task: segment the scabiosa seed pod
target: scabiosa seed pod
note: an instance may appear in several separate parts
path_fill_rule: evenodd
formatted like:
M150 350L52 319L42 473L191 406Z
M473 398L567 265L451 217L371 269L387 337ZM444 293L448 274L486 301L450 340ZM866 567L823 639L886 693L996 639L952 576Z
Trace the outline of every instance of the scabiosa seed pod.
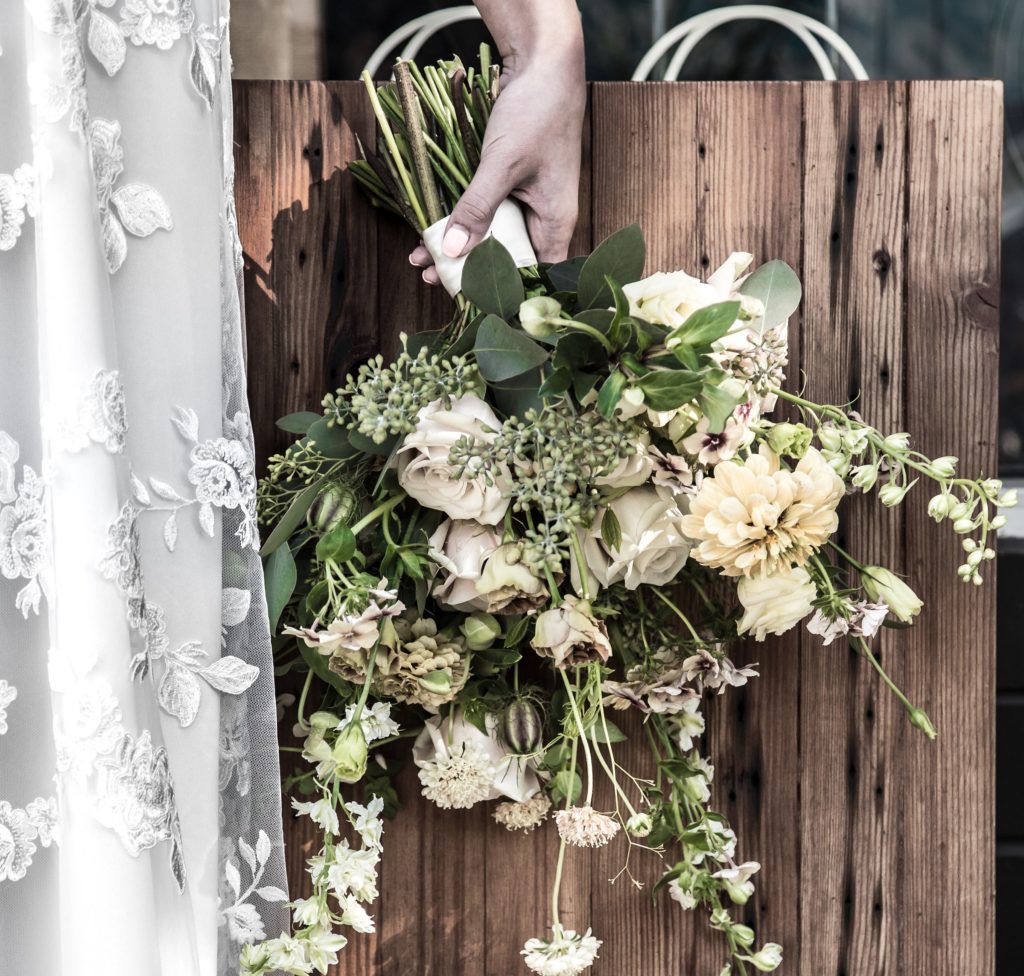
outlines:
M504 743L514 755L531 755L540 747L543 733L541 718L537 708L529 700L519 699L508 706L502 717L500 728L501 737Z
M347 485L333 484L317 497L307 514L307 523L311 531L319 535L325 534L337 524L349 522L356 509L356 498L354 492Z

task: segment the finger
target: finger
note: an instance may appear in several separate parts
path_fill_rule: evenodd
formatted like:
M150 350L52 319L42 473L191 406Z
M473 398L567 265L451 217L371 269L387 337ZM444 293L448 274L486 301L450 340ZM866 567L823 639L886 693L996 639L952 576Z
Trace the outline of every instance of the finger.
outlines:
M427 284L436 285L440 283L440 279L437 270L432 266L423 270L421 277Z
M491 224L497 207L509 195L515 184L515 179L509 161L500 154L484 152L478 171L453 210L446 227L442 245L445 255L453 258L462 256L483 239Z
M433 265L433 259L426 246L420 245L413 250L409 256L409 260L412 265L417 267L424 268L429 267Z
M531 207L527 213L527 226L532 244L539 260L548 263L555 263L566 259L570 243L577 219L577 207L573 204L561 204L542 207L535 209Z

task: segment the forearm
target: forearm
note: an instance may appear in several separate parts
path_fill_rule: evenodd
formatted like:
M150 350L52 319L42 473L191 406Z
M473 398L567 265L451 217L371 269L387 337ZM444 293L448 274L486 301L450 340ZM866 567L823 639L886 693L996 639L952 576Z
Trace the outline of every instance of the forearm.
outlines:
M543 65L556 66L564 81L571 85L576 82L582 83L584 74L583 40L580 16L574 0L476 0L476 4L496 43L506 72L514 74L532 67Z

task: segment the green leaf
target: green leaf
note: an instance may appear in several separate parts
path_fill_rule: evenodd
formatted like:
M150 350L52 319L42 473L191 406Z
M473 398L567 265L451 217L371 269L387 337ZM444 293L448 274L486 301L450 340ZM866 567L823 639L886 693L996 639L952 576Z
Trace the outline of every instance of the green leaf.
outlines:
M570 369L564 365L552 371L550 375L545 379L538 392L539 398L560 396L568 390L572 383L573 375Z
M280 429L290 433L305 435L308 431L310 426L323 418L322 414L305 411L289 414L277 420L276 426Z
M347 429L336 423L329 425L327 418L321 417L308 428L307 435L315 444L317 450L325 456L334 459L343 459L354 456L355 450L350 439L350 433Z
M552 265L546 269L546 276L554 291L559 292L576 292L581 270L586 260L586 256L576 256L565 261Z
M529 619L525 616L520 616L513 619L505 636L504 643L505 648L515 648L524 640L529 626Z
M445 330L429 330L412 334L407 338L406 349L410 356L416 357L421 349L425 348L432 352L436 352L445 335Z
M609 720L602 721L596 721L588 731L588 738L593 742L599 744L612 744L625 741L626 736L614 723Z
M414 553L405 547L397 550L400 559L406 571L413 579L422 579L424 575L420 561Z
M688 370L661 370L642 377L635 384L643 391L646 405L656 411L672 410L690 401L699 394L702 388L702 382L700 376Z
M575 371L573 374L573 391L576 398L580 403L590 394L600 380L600 376L596 374L583 371Z
M606 275L622 285L638 280L642 276L645 260L645 244L639 225L634 224L612 234L601 243L586 260L580 272L577 288L579 306L584 309L612 305L613 297L605 279Z
M702 412L708 421L710 433L715 434L722 432L727 421L743 397L742 393L738 395L725 384L715 384L705 383L701 390L698 399Z
M604 544L609 551L615 551L619 549L622 541L620 524L614 511L611 507L607 507L602 518L601 529L601 537Z
M297 581L297 572L294 559L288 545L282 545L273 551L265 563L265 587L268 610L270 633L275 634L282 612L294 592Z
M473 349L479 327L486 318L486 314L480 314L474 318L446 352L446 357L450 359L457 356L468 354Z
M607 336L610 332L616 315L612 310L605 308L596 308L581 311L574 316L572 320L584 323Z
M391 436L381 443L376 442L366 435L353 428L346 433L353 449L360 453L386 457L392 453L400 438L396 436Z
M599 342L595 339L581 333L568 333L559 339L552 358L552 362L556 368L565 366L575 371L584 366L591 364L607 363L607 356Z
M611 418L627 384L627 377L617 369L607 377L602 385L598 395L597 403L599 412L607 418Z
M521 276L511 255L494 237L489 237L472 249L464 264L462 278L462 294L483 312L509 319L517 313L520 305L525 298L525 292Z
M551 797L555 805L563 805L568 797L572 805L577 801L582 793L582 780L578 774L570 770L562 770L553 777L550 788Z
M481 374L488 382L502 382L539 366L548 359L548 352L523 332L514 329L496 315L488 315L479 328L474 347L474 354Z
M351 685L330 669L327 662L329 658L321 655L317 649L308 646L300 638L297 642L303 659L311 671L326 684L335 689L346 699L351 692Z
M739 292L760 299L764 305L764 313L759 327L762 332L775 327L788 319L798 307L802 296L801 283L793 270L784 262L776 260L762 265L749 276L740 287Z
M495 405L507 417L515 416L521 420L529 410L540 411L543 407L543 401L539 398L537 382L532 373L517 377L505 382L491 385L490 392Z
M322 562L330 560L339 564L347 562L355 555L356 547L356 539L351 529L343 523L338 523L319 539L316 546L316 558Z
M741 304L737 301L728 301L707 306L694 311L684 322L669 334L668 340L677 339L691 346L706 346L725 335L736 320Z
M317 497L325 479L320 479L302 490L295 498L285 513L275 526L261 548L260 555L264 558L268 557L287 541L304 520L309 509Z

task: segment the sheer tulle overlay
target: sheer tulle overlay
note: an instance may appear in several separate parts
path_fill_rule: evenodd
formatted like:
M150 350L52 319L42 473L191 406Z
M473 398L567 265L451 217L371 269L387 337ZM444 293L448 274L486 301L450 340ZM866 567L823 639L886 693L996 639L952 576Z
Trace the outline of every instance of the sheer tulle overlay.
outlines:
M238 282L240 255L234 222L227 8L216 0L30 0L0 4L0 867L0 971L29 974L203 976L236 972L239 947L287 926L273 680L256 531L254 461L245 395Z

